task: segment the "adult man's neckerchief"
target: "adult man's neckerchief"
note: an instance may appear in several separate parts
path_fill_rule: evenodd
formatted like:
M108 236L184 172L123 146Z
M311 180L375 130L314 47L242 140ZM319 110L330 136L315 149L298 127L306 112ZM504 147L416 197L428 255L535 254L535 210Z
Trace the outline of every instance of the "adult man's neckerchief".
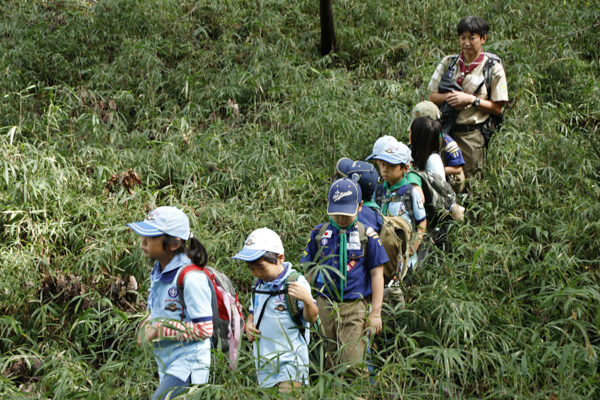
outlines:
M340 300L343 301L344 291L347 281L347 230L351 229L357 221L357 218L349 225L345 228L340 227L337 223L335 223L332 217L329 217L330 223L333 226L339 231L339 242L340 247L339 252L339 262L340 272L344 275L344 280L340 284Z
M474 61L467 67L465 62L464 53L461 54L458 60L458 63L460 71L460 75L458 76L457 83L458 85L462 86L463 81L465 76L468 74L483 62L484 56L483 48L480 54L475 61Z

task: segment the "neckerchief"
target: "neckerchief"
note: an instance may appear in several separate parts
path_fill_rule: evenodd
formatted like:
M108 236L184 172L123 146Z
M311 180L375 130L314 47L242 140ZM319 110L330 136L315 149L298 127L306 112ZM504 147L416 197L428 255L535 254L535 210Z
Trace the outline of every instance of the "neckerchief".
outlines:
M399 189L401 187L407 184L408 184L407 173L405 173L403 178L397 183L391 187L390 187L388 182L386 181L385 180L383 184L384 198L391 197L393 193ZM385 216L386 215L388 210L389 204L389 202L387 202L382 204L382 212Z
M363 207L365 207L365 206L379 209L380 208L378 204L375 201L371 200L370 200L363 203Z
M467 67L465 63L464 55L462 52L458 60L459 70L460 68L460 74L457 80L457 84L461 87L465 76L468 74L483 62L484 56L483 48L480 54L475 61L474 61Z
M340 295L340 300L343 300L344 292L344 287L346 286L347 278L347 230L351 228L356 222L357 218L349 225L345 228L340 227L337 223L335 223L332 217L329 217L330 223L333 226L339 231L339 240L340 244L339 257L339 266L344 278L340 285L341 292Z

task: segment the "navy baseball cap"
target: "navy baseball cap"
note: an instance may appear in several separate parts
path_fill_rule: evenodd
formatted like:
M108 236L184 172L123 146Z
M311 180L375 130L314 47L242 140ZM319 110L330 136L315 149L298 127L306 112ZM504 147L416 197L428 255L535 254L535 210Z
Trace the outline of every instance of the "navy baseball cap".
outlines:
M352 216L356 214L359 206L362 201L362 192L360 187L353 179L343 178L333 182L328 191L328 200L327 215L341 215Z
M150 237L159 236L165 234L187 241L190 236L190 230L188 217L182 211L175 207L162 206L157 208L148 214L145 220L141 222L131 223L125 224L129 227L136 233L142 236Z
M341 158L336 164L336 172L344 177L352 179L360 185L363 198L370 198L372 194L376 189L379 178L377 171L373 165L365 161L354 161L348 158Z

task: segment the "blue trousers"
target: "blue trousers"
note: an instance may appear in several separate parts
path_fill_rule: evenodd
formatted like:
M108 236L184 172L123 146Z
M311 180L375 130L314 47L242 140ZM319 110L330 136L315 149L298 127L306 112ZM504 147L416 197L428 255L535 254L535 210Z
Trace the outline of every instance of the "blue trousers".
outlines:
M191 374L185 382L171 375L165 374L162 381L152 397L152 400L162 400L166 398L169 393L171 399L182 393L190 386L191 382Z

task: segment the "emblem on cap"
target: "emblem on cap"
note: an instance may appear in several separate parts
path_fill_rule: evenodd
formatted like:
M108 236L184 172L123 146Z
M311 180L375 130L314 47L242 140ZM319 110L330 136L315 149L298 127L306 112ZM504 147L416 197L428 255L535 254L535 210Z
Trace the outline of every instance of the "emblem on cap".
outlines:
M245 246L250 246L256 244L256 242L252 239L254 238L247 238L249 239L245 242Z
M388 153L393 153L394 151L394 149L390 148L385 149L385 152Z
M176 298L178 295L178 289L174 287L173 287L168 290L168 295L172 298Z
M352 174L352 178L355 182L359 182L360 178L360 175L358 173L354 173Z
M154 215L155 211L153 211L149 213L146 218L147 221L153 221L155 220Z
M333 197L333 201L336 202L339 200L352 194L352 191L342 192L341 193L338 189L334 194Z

